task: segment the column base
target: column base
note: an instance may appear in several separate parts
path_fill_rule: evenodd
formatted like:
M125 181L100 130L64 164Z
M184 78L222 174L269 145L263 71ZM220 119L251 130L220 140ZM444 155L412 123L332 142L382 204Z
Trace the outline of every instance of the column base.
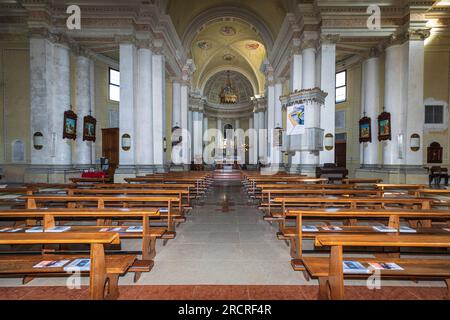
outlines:
M133 165L119 165L119 166L116 170L114 176L114 182L117 183L126 183L125 178L134 178L137 176L136 167Z
M378 178L383 180L383 183L404 184L423 184L428 185L428 171L421 166L403 165L364 165L355 171L355 178L368 179L373 179Z
M25 168L23 182L26 183L59 183L63 184L66 183L70 183L70 178L79 178L82 170L75 168L71 165L30 165Z

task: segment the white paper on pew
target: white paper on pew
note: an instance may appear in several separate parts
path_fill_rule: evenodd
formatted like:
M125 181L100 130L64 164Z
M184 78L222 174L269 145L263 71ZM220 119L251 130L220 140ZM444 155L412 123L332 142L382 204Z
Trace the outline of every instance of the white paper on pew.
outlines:
M43 228L44 227L35 227L25 230L26 233L40 233L44 231Z
M160 213L168 213L168 208L161 208L159 209Z
M302 226L302 231L305 232L317 232L319 231L317 227L309 225L306 225Z
M387 233L393 233L397 232L397 229L384 226L373 226L373 228L375 231Z

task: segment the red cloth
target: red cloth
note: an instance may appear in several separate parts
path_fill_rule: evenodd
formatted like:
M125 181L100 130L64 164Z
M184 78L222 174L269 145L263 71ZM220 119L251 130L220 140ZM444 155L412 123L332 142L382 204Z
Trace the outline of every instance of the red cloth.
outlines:
M106 173L102 172L83 172L81 176L83 178L106 178Z

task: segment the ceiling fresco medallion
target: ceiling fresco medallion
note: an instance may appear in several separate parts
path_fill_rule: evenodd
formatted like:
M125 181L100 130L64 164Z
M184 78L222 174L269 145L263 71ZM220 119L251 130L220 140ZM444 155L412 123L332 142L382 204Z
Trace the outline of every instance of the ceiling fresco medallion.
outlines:
M224 54L223 59L226 61L232 61L235 57L231 54Z
M248 43L247 45L246 43L246 48L249 50L256 50L261 46L257 43Z
M232 36L236 35L236 29L230 26L223 26L220 30L221 33L226 36Z
M204 50L208 50L210 49L212 45L207 41L201 41L197 43L197 45L200 49Z

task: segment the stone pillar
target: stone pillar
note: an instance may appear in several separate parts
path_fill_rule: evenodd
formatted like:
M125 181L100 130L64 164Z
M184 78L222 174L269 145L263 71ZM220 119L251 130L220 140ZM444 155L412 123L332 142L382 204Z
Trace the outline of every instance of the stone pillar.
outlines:
M137 50L137 61L138 65L137 70L137 98L135 106L134 122L135 130L135 162L139 175L153 173L152 165L154 164L154 148L153 150L154 141L153 137L154 133L151 126L149 124L154 122L153 111L153 107L152 64L152 53L147 44Z
M223 144L223 128L222 119L217 119L217 125L216 142L216 152L215 159L222 160L223 158L223 152L222 148Z
M82 55L76 56L76 112L78 117L77 134L76 147L73 156L73 162L77 167L84 168L88 167L91 163L92 156L91 155L92 150L91 147L92 142L87 141L83 141L83 121L84 117L90 115L91 109L91 60L87 57Z
M416 31L411 31L409 35L409 40L404 45L404 50L407 57L407 65L405 69L409 72L404 76L407 81L407 88L405 94L407 100L406 105L407 109L406 128L404 142L406 150L405 155L407 165L412 166L422 167L424 162L423 156L424 154L423 150L425 113L424 110L424 41L429 35L429 30L420 30ZM416 151L411 150L410 145L410 136L417 133L421 138L420 150Z
M266 111L267 117L267 121L265 120L267 131L267 146L265 147L267 151L266 155L267 155L269 163L273 163L274 159L273 158L273 146L272 144L273 140L272 138L273 134L273 130L275 126L275 115L276 111L275 102L275 84L272 80L268 84L266 97L267 107Z
M254 119L254 113L249 119L249 133L248 137L249 145L249 159L248 164L251 166L257 164L257 160L258 156L257 151L258 153L257 142L257 133L255 128Z
M302 68L303 58L301 54L299 41L298 39L294 42L294 46L291 60L290 79L290 92L294 92L294 91L302 89ZM301 152L297 151L294 155L290 156L290 160L288 165L289 169L288 170L292 173L296 173L299 169L301 162ZM289 135L289 144L290 144L291 137Z
M209 131L209 121L207 116L203 112L203 127L202 142L202 146L205 145L205 149L208 144L210 140ZM204 156L204 160L208 165L210 162L210 152L204 149L203 152Z
M273 128L270 135L270 140L272 159L271 163L278 167L282 163L282 159L281 146L275 146L274 142L274 128L282 128L282 116L283 112L280 98L283 94L283 80L278 80L275 85L274 100L275 110L274 117L274 121Z
M172 128L175 127L181 127L182 122L181 120L182 116L181 107L181 85L179 81L178 80L174 80L172 84L172 107L173 105L172 112Z
M55 43L43 37L31 37L30 42L30 88L31 110L30 114L31 132L31 141L35 132L41 132L43 136L43 148L39 150L31 149L31 166L27 171L24 178L25 182L56 182L63 183L68 181L67 173L75 174L72 168L72 140L62 139L62 121L64 112L70 109L70 64L69 49L65 44ZM81 120L78 119L78 126Z
M136 102L137 74L137 52L135 44L131 43L120 44L120 84L121 82L120 95L119 118L120 135L119 138L122 139L123 134L127 134L131 136L131 146L130 150L123 150L122 145L120 145L120 166L118 172L126 174L135 173L134 169L135 161L134 151L136 138L134 127L134 113ZM122 144L121 139L119 143Z
M331 134L335 137L335 104L336 99L335 95L336 83L336 43L338 40L338 36L331 35L327 36L322 36L320 47L321 52L320 57L320 63L319 67L320 71L320 86L321 90L327 93L324 106L320 109L321 117L321 128L324 129L324 134ZM320 152L320 164L329 163L335 163L335 152L334 145L332 150L325 150Z
M153 153L155 169L159 172L165 171L164 165L165 163L165 155L163 146L163 142L165 135L165 58L163 54L159 52L155 52L152 57L152 75L153 119ZM160 51L160 48L156 49Z
M192 96L191 99L193 119L193 147L194 155L193 159L195 164L203 164L203 99L198 96Z
M182 129L184 134L182 138L183 139L182 143L183 157L183 164L186 166L190 165L190 145L191 137L190 133L191 133L190 129L189 120L189 113L188 108L189 110L189 88L187 82L182 82L180 88L180 126Z
M316 84L316 50L313 45L313 43L306 43L302 53L302 90L309 90L315 88ZM313 104L305 104L305 128L320 128L320 119L321 111ZM301 153L301 162L303 172L305 169L309 172L319 164L319 156L317 152L303 151ZM306 139L306 135L303 135L302 139Z
M360 163L363 168L371 168L379 166L377 128L377 118L379 114L380 104L380 89L379 66L379 57L371 57L363 62L362 67L363 76L362 79L362 90L361 117L365 116L371 119L372 141L363 143L360 144L361 152L361 159Z
M268 144L266 123L265 118L265 112L260 110L257 114L259 133L258 131L259 152L259 159L262 163L266 163L268 162L267 155L267 144Z
M55 76L54 99L54 103L52 107L51 117L53 121L52 133L55 137L54 151L53 164L58 165L69 165L72 163L71 146L71 140L63 139L61 133L61 118L63 113L70 108L70 61L69 48L62 44L56 44L54 48L55 59L54 60Z
M402 67L404 58L402 45L397 44L386 48L385 69L385 111L391 113L391 128L392 140L384 141L383 160L384 165L391 166L396 166L404 163L404 159L399 156L399 142L398 138L400 134L405 133L402 129L402 122L406 117L403 101L402 85L403 69Z
M193 113L190 109L188 112L188 126L189 138L187 143L189 157L188 160L188 164L192 164L191 163L193 160L194 155L193 140L194 133L193 124Z
M259 133L260 129L259 124L259 118L258 114L256 110L254 110L253 115L253 121L254 136L253 141L254 145L253 148L254 160L254 164L258 164L260 152L259 149Z
M90 90L91 100L90 98L91 106L91 114L94 118L98 119L96 112L95 103L96 98L95 81L95 63L91 58L90 60ZM96 163L97 158L96 151L96 145L95 143L91 143L91 163ZM96 136L98 140L101 136L101 129L99 125L97 119L96 132ZM101 153L100 156L102 156Z

